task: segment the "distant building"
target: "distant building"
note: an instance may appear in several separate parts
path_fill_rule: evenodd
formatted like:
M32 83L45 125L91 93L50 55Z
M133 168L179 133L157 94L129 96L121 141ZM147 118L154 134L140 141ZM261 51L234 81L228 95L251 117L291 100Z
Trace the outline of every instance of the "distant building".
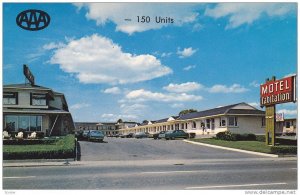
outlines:
M276 133L281 134L292 134L297 133L297 122L296 118L291 118L289 119L284 119L281 121L277 121L276 124Z
M97 126L98 122L77 122L73 123L75 124L75 129L76 131L83 130L97 130Z
M21 131L26 133L35 132L43 132L45 136L54 135L64 135L70 133L75 129L72 117L69 111L66 99L63 93L56 92L49 88L31 84L13 84L9 85L3 85L3 130L12 133L16 133Z
M220 107L215 108L198 112L189 113L179 116L173 116L166 118L154 121L144 121L144 123L140 124L130 128L125 128L118 130L122 133L130 133L143 132L154 133L162 131L171 130L175 130L179 129L184 130L189 133L204 134L216 134L216 133L228 130L234 133L244 133L265 134L265 112L257 109L245 103L236 104Z
M119 134L119 129L124 128L129 128L134 126L138 123L135 122L127 121L123 122L119 122L121 123L115 122L75 122L76 131L85 130L99 130L103 132L105 136L112 136L118 134Z

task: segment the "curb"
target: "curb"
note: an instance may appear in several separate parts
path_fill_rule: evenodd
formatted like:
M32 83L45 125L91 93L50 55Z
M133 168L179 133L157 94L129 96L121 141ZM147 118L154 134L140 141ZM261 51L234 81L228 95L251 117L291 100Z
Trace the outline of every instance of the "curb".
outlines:
M220 149L232 151L244 153L258 155L268 157L278 158L280 156L273 154L269 154L257 152L245 150L239 149L231 148L220 146L209 144L202 143L198 142L195 142L187 140L183 140L184 142L192 144L204 146Z

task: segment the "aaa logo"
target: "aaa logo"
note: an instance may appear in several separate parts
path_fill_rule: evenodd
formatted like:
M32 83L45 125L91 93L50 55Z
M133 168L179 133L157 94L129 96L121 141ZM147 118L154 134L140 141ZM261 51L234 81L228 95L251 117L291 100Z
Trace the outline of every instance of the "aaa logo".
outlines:
M39 10L29 9L31 10L26 10L18 14L18 15L16 18L16 22L18 26L26 30L35 31L41 30L45 28L49 25L50 21L50 17L46 12Z

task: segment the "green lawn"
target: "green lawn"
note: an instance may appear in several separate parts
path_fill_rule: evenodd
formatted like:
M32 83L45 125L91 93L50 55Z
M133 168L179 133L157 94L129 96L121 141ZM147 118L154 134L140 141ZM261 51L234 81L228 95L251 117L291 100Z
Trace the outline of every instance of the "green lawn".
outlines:
M75 143L75 139L74 135L68 135L57 139L58 140L51 144L45 144L23 145L3 145L3 149L4 159L8 159L37 158L57 158L67 156L71 156L74 151Z
M227 147L232 148L240 149L258 152L267 153L271 153L271 146L268 146L264 143L266 142L252 141L229 141L219 140L210 138L206 138L204 139L191 139L191 141L199 142L209 144Z

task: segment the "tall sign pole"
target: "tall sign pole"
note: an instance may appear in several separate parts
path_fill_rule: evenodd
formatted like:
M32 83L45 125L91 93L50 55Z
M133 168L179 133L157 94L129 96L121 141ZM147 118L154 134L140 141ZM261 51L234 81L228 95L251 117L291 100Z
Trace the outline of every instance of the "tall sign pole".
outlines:
M295 76L287 77L280 80L276 80L275 76L273 76L272 79L266 79L266 83L261 85L260 88L260 103L261 107L266 107L266 112L265 116L266 126L265 130L266 140L266 144L274 146L275 144L275 138L276 116L276 104L278 104L290 102L296 102L296 91L295 93L296 86L295 88L296 83Z

